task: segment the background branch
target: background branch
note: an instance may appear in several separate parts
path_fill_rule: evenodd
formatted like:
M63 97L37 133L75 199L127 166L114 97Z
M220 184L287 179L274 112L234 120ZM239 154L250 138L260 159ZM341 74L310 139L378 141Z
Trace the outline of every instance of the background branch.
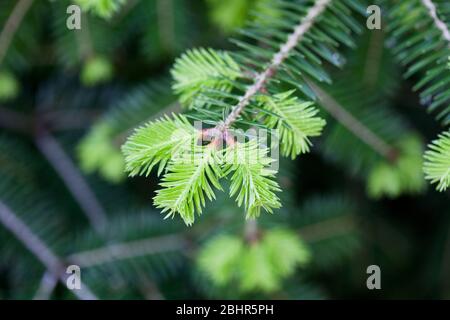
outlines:
M80 206L95 230L99 233L103 233L103 228L107 221L106 213L87 183L79 171L70 158L52 135L44 129L42 127L37 134L35 142L40 152L41 152L61 178L66 186Z
M429 14L433 20L436 26L442 33L443 38L448 42L448 46L450 47L450 31L446 24L438 17L436 7L432 0L422 0L423 5L428 9Z
M247 89L244 95L240 99L237 105L232 110L223 123L219 128L222 131L227 128L236 121L243 109L249 104L252 97L262 90L269 79L275 74L277 70L291 52L301 41L306 33L310 30L316 20L331 2L331 0L317 0L314 5L314 6L309 9L307 14L303 20L295 27L293 33L289 35L287 41L281 46L279 51L274 56L269 66L262 72L256 76L255 83Z
M107 246L91 250L75 253L67 257L68 260L82 267L89 267L99 265L117 260L121 260L158 253L167 251L184 249L188 247L187 241L181 235L169 235L167 236L155 237L147 239L139 240L126 243L120 243L108 245Z
M40 283L39 287L34 297L33 296L33 300L49 300L58 282L58 279L51 273L47 271L46 271L42 277Z
M320 102L322 107L351 132L388 161L395 161L398 151L389 145L351 114L321 88L310 80L305 78L307 83L316 94Z
M5 57L9 47L14 35L21 23L25 15L31 6L34 0L19 0L5 24L4 28L0 34L0 65L2 64L4 57Z
M17 131L23 133L30 133L32 126L32 119L25 115L12 110L6 108L0 107L0 127L11 130Z
M67 276L65 272L65 265L46 245L39 237L35 235L21 219L8 207L0 200L0 221L4 226L7 229L40 261L53 276L57 278L65 285L66 285ZM79 299L93 300L98 299L83 282L81 285L81 289L72 291Z

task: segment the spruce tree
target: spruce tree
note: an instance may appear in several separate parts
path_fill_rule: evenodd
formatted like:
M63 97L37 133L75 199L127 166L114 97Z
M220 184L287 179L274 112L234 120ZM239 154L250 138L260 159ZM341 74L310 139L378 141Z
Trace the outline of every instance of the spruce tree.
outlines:
M234 298L301 299L363 297L408 298L450 298L448 243L450 236L448 197L450 179L450 7L445 0L289 0L85 0L65 1L1 0L0 13L0 297L10 299L131 299ZM386 282L383 291L374 293L365 287L368 265L380 265ZM82 290L68 290L66 268L72 264L81 267ZM68 7L75 4L82 9L80 30L67 28ZM368 29L369 5L381 7L381 29Z

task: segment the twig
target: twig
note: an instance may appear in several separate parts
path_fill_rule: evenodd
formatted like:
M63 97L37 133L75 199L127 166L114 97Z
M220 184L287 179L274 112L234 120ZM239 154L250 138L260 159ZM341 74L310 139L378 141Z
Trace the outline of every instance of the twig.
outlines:
M98 118L98 112L94 111L72 110L50 110L50 111L43 113L39 115L40 121L46 124L49 130L53 132L56 131L61 131L77 129L84 129L87 127L91 127L96 118Z
M80 252L71 255L66 259L82 267L89 267L103 264L114 261L121 260L163 252L173 250L179 250L187 247L188 245L187 241L179 235L169 235L165 236L157 237L147 239L134 241L126 243L121 243L113 244L91 250Z
M0 107L0 127L8 129L17 131L23 133L30 133L32 125L32 119L27 116L23 114L19 113L15 111Z
M390 161L395 161L399 152L389 145L357 119L322 89L310 80L305 79L306 82L317 95L322 107L351 132L383 157Z
M433 20L437 28L441 30L443 38L448 42L448 46L450 47L450 31L447 25L439 18L437 14L436 7L432 0L422 0L423 5L428 9L429 14Z
M13 234L46 268L53 276L57 278L66 286L67 275L66 275L63 261L54 254L39 237L35 235L29 227L8 207L0 200L0 223ZM93 300L98 298L90 291L89 287L82 283L81 284L81 289L71 291L80 299Z
M42 277L39 287L33 299L34 300L48 300L51 296L51 295L55 288L58 282L58 280L54 275L47 271L46 271Z
M4 57L5 57L13 37L21 23L26 13L29 9L33 2L33 0L19 0L13 10L11 14L7 20L3 29L0 35L0 65L2 64Z
M294 29L293 33L289 35L286 43L281 46L279 51L274 55L270 64L265 70L257 75L254 84L248 88L243 96L239 100L238 104L234 107L223 123L218 126L221 131L225 131L229 128L231 124L235 122L240 114L250 102L251 98L264 88L267 82L276 72L279 67L303 38L306 33L311 28L315 21L322 13L331 2L333 0L317 0L312 8L310 8L305 18Z
M259 231L256 219L252 218L248 218L245 223L245 227L244 234L245 239L249 244L253 244L258 242L260 238L260 231Z
M64 151L53 136L44 129L42 127L37 134L35 141L38 148L59 175L80 206L94 228L99 233L103 233L103 228L107 220L104 210L91 189L69 157Z
M355 230L355 226L353 222L349 216L343 216L309 225L302 227L298 231L303 239L307 242L311 243L320 241L325 239L344 234L350 231Z

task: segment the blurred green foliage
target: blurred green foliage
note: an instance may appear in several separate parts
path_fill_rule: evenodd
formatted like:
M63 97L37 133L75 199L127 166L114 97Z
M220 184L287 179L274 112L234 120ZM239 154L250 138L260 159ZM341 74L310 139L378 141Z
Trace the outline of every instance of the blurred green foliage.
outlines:
M4 101L9 100L14 98L18 95L20 87L19 83L13 74L9 72L5 71L1 71L0 74L0 101Z
M264 68L267 55L286 34L278 31L305 14L296 5L312 5L313 1L237 0L227 1L205 0L77 0L83 8L81 31L68 31L66 8L72 1L33 1L13 31L0 68L0 299L80 299L58 281L49 286L45 280L56 276L24 238L6 222L19 221L63 264L80 264L83 282L99 299L142 299L243 298L268 299L383 298L450 298L448 238L450 234L448 196L450 147L448 129L448 49L421 1L378 1L386 14L383 31L367 31L364 16L349 20L349 11L335 0L337 18L320 20L320 26L290 58L290 65L279 72L283 85L275 81L278 95L289 92L303 98L314 99L317 116L327 120L321 137L316 137L310 153L292 160L281 159L276 181L282 190L279 196L283 207L259 218L251 233L245 211L225 192L216 192L216 202L207 203L195 225L187 229L182 219L166 219L152 204L159 178L148 169L155 164L145 152L138 163L146 163L145 177L125 179L125 159L119 148L136 129L144 130L147 123L184 110L189 121L207 118L211 126L230 110L202 108L210 102L193 99L218 88L231 94L236 81ZM382 268L382 291L369 291L366 287L366 267L374 263ZM0 37L15 7L24 0L1 0L0 5ZM374 148L354 126L355 122L373 134L388 147L386 155ZM263 116L275 125L279 119L255 106L240 125L247 126L251 115ZM360 34L351 39L333 27L343 21ZM438 15L449 26L449 5L438 0ZM303 79L305 75L332 99L322 100ZM362 1L344 0L357 12L367 4ZM345 122L334 112L336 107L350 116ZM298 154L291 145L285 147L285 155ZM161 141L165 131L149 132ZM423 157L425 141L432 141ZM425 177L435 185L427 189ZM334 45L343 40L348 47ZM224 187L234 183L224 179ZM292 116L302 114L289 109Z
M222 235L209 241L198 256L199 268L211 277L212 281L218 286L230 285L237 281L238 286L243 292L252 291L272 292L280 289L283 280L292 275L297 267L306 264L310 259L310 252L297 235L288 230L277 229L279 230L268 230L255 242L246 243L243 239L237 236Z

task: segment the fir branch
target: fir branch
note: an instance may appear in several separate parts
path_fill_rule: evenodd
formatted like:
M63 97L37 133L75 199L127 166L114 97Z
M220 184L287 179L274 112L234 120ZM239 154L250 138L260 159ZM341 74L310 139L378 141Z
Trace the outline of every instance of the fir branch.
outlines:
M50 273L51 272L45 271L41 279L39 287L35 294L33 298L33 300L48 300L51 296L59 280Z
M450 48L450 31L447 25L438 17L436 7L432 0L421 0L423 5L428 9L429 14L433 20L436 26L442 33L442 37L449 43L448 45Z
M62 148L50 133L41 128L37 134L35 141L37 147L59 175L86 215L92 225L97 232L102 233L107 220L106 214L103 208L93 192L72 161L66 154Z
M171 72L175 82L173 86L174 91L180 95L180 102L184 105L191 107L194 98L207 89L215 89L227 92L232 88L231 81L241 76L239 66L226 51L216 51L212 49L202 49L190 50L177 59Z
M192 141L189 146L191 148L186 152L182 152L172 160L168 167L167 172L159 186L164 187L157 191L157 195L154 198L154 203L156 207L162 209L162 213L167 212L166 218L172 217L178 212L188 227L195 221L195 211L200 215L207 199L211 200L215 198L213 187L220 190L222 189L218 180L222 175L221 161L219 152L217 152L215 142L205 147L196 145L198 141Z
M255 243L259 240L260 236L260 232L259 232L257 220L253 218L249 219L248 218L245 222L244 237L247 242L251 244Z
M277 116L267 115L264 120L264 124L269 128L279 130L281 149L282 156L289 156L294 160L299 154L309 152L311 144L310 137L319 136L326 123L323 119L317 116L319 111L314 107L312 102L302 102L296 97L291 95L295 92L293 90L273 95L273 97L267 96L262 96L261 99L264 109L272 112Z
M0 107L0 126L4 128L9 129L23 133L30 133L32 126L32 120L29 116L6 108Z
M31 229L7 206L0 200L0 222L41 262L51 274L60 280L63 285L66 285L67 276L65 273L65 265L63 261L53 253L41 239L33 233ZM72 291L79 299L96 300L97 298L91 291L88 286L81 282L81 289Z
M50 110L39 114L38 116L40 121L41 121L47 125L50 131L67 131L80 129L84 129L92 126L95 120L98 119L98 111L90 110L81 110L77 109L75 110Z
M167 236L155 237L123 243L117 243L94 249L80 252L72 254L67 257L67 260L77 264L81 267L92 267L116 261L151 255L163 252L181 250L188 248L188 243L186 239L180 235L165 235Z
M322 241L326 239L349 233L350 232L356 230L356 225L349 215L341 216L326 220L317 222L313 224L308 225L301 227L298 231L300 235L306 242L310 243Z
M426 175L426 179L430 180L432 184L437 183L437 190L442 191L446 190L450 185L450 131L443 133L434 141L429 145L424 157L426 161L424 164L424 171Z
M254 84L247 89L244 95L240 98L238 103L234 107L223 123L217 127L222 131L224 131L232 125L238 118L240 114L249 103L252 98L259 92L262 90L270 78L274 76L280 66L289 56L292 51L298 44L302 40L304 36L313 25L316 20L331 2L331 0L317 0L312 8L310 8L306 16L294 29L293 33L290 34L286 42L281 46L279 51L274 55L270 64L265 70L257 75Z
M225 161L224 177L231 174L230 197L236 195L236 199L238 206L244 204L247 214L246 218L254 218L259 217L261 209L262 208L271 214L273 209L281 207L279 199L274 192L281 191L277 182L273 180L275 171L266 168L273 160L267 156L268 150L259 147L258 143L254 139L246 143L235 143L228 147L225 153L224 163Z
M173 120L166 115L165 117L157 120L137 129L133 135L129 138L122 148L126 161L126 170L132 177L141 174L148 176L155 165L159 164L158 170L158 174L160 174L174 155L185 147L191 145L194 140L200 135L183 115L173 115Z
M398 151L389 145L352 115L342 107L329 95L321 88L310 80L305 80L308 84L317 95L322 107L334 117L338 121L342 124L357 137L366 143L370 147L386 159L393 162L397 157Z
M31 6L34 0L19 0L13 10L11 14L6 22L4 27L0 34L0 65L1 65L10 45L15 33L19 27L25 15Z
M393 49L393 52L401 64L408 67L404 77L411 77L416 74L420 75L419 82L413 87L414 91L421 91L422 103L427 105L429 111L438 111L437 117L445 125L450 124L450 97L446 89L449 83L446 65L450 52L450 40L448 36L448 29L446 25L448 17L448 10L443 6L442 10L444 20L437 16L439 6L431 1L416 0L412 1L397 1L389 11L389 20L388 29L391 35L390 45Z

